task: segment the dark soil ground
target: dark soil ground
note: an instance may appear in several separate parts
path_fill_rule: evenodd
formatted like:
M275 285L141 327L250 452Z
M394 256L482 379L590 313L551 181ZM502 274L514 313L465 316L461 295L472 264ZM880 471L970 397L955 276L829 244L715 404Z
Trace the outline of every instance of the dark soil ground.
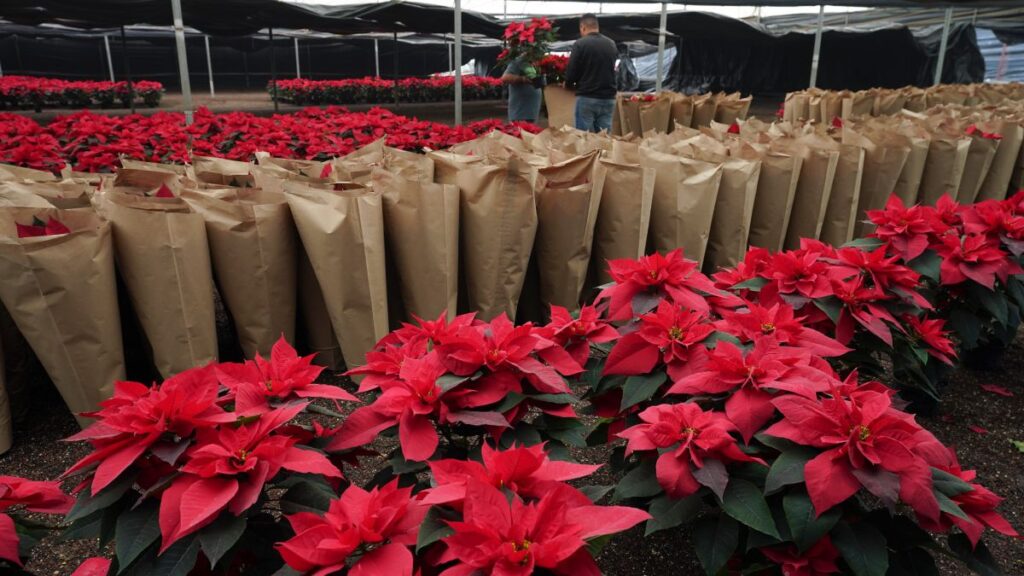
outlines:
M1001 511L1014 526L1024 529L1024 454L1010 441L1024 438L1024 345L1023 332L998 366L989 365L985 371L960 368L953 375L940 411L933 416L921 417L922 423L946 443L955 447L965 468L977 469L982 483L1005 498ZM78 430L75 422L39 368L30 364L26 369L32 386L28 402L15 400L15 446L0 458L0 474L18 475L36 479L56 478L73 462L87 453L87 446L60 441ZM610 576L698 575L702 573L686 531L664 531L644 540L639 527L613 540L598 559L604 573ZM54 536L45 539L37 548L27 569L41 576L66 576L85 558L99 553L93 541L62 541ZM1024 575L1024 541L1005 538L990 531L986 537L987 543L1007 575ZM347 471L354 482L361 483L370 478L379 462L367 461L362 468ZM966 574L962 566L952 561L940 559L943 576ZM603 462L608 449L589 449L577 456L591 462ZM1013 397L1006 397L983 390L980 384L994 384L1012 391ZM350 388L352 384L332 373L325 373L323 381L343 383ZM595 483L612 483L612 479L599 471ZM389 448L382 443L380 451Z

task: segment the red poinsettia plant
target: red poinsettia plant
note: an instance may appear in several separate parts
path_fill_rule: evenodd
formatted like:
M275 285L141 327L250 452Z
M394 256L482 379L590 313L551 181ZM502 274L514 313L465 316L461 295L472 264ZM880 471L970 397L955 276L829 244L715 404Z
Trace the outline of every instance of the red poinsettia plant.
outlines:
M50 217L43 221L37 217L33 217L31 224L23 224L15 222L16 232L18 238L25 238L40 237L67 234L71 232L69 228L57 219Z
M512 22L506 28L503 36L506 46L499 54L497 60L497 66L506 66L517 59L523 63L524 76L532 79L541 75L538 65L549 51L549 45L557 39L557 34L550 21L542 17L520 22Z
M545 77L548 84L556 85L560 85L564 83L569 57L564 55L547 54L537 62L536 67L541 75Z

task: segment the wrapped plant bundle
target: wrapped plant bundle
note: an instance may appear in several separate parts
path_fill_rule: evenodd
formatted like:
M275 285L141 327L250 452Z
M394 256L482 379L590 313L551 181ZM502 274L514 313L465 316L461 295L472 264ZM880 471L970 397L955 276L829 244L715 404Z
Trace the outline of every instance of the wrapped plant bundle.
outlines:
M113 383L125 378L120 318L117 300L111 225L90 211L64 211L51 208L28 208L0 207L0 275L7 280L0 282L0 300L35 353L71 411L76 414L94 411L113 391ZM79 422L84 425L90 420L79 416ZM8 412L5 405L0 413Z

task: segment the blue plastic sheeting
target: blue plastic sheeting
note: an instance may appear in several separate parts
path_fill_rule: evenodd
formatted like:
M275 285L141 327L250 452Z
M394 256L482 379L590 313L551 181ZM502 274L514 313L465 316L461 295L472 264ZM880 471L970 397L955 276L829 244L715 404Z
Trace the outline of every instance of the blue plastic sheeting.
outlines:
M985 81L1008 82L1012 81L1024 82L1024 44L1004 45L995 35L992 30L981 28L976 28L977 38L979 48L984 58L986 67L985 76Z

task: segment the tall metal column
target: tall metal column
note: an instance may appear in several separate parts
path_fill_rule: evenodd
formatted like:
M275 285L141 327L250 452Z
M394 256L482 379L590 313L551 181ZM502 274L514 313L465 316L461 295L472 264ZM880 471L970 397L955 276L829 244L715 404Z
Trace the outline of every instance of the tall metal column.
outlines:
M182 19L181 0L171 0L179 71L183 101L183 105L186 125L191 125L193 118L193 107L187 59L183 21Z
M660 27L659 31L656 76L656 83L655 87L657 92L662 91L663 82L665 45L667 30L667 3L663 2L661 6Z
M211 98L215 96L215 89L212 65L212 61L209 38L209 35L204 35L205 50L210 94Z
M381 74L380 69L380 62L379 41L375 37L374 42L375 68L375 76L379 78Z
M294 45L295 56L296 74L296 78L301 78L300 65L300 57L298 37L293 37Z
M399 78L399 46L397 32L396 30L393 35L394 45L393 70L394 105L397 109L399 105L399 92L398 88Z
M455 125L461 125L463 120L462 107L462 60L462 13L461 0L455 0L454 21L454 47L455 69L454 100L455 111L454 112L454 121Z
M951 26L953 8L947 8L945 12L945 17L936 67L934 77L933 85L938 85L941 83L946 53L948 46L948 39Z
M275 113L279 111L278 92L276 69L276 63L274 43L273 32L273 28L269 26L268 32L270 47L270 57L271 77L272 95Z
M121 25L120 29L122 49L122 57L128 89L131 96L130 101L130 109L132 113L135 113L134 85L131 73L128 52L125 27Z
M107 62L110 81L113 82L115 81L115 76L112 61L111 48L110 50L109 38L106 34L103 36L106 58Z
M809 85L812 89L816 87L819 66L821 42L824 23L824 4L819 5L819 11L812 58L810 80Z

